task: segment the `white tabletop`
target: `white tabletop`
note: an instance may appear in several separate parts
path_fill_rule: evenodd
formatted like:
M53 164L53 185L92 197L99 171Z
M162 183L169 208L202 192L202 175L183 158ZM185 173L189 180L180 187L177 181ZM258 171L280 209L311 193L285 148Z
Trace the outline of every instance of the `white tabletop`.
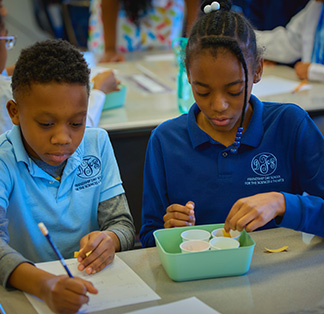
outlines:
M178 68L173 56L169 51L163 54L159 54L153 61L151 57L148 53L141 57L134 58L134 60L121 63L105 64L101 66L114 68L117 72L117 76L128 87L125 105L122 107L103 111L99 124L99 126L109 131L114 130L124 130L140 128L152 128L164 121L168 119L181 115L177 105L177 84L176 80ZM323 84L311 82L312 89L301 91L294 94L290 92L262 97L259 98L264 101L287 102L291 102L299 105L310 113L324 113L324 101ZM137 74L146 74L155 81L166 87L166 91L161 93L151 93L140 87L132 80L132 76ZM263 77L270 76L276 76L299 82L292 68L284 66L269 66L264 68Z
M176 282L170 279L161 264L156 248L141 249L118 253L118 256L128 264L162 299L159 300L121 307L109 310L110 314L118 314L184 299L189 297L194 296L211 307L224 314L256 314L305 313L301 310L319 310L307 313L323 313L324 306L321 312L318 308L324 304L324 281L322 277L324 270L324 242L322 238L282 228L267 230L250 233L256 244L250 268L247 274L240 276L217 278L183 282ZM0 287L0 301L7 313L14 313L35 314L36 312L21 291L7 291ZM288 252L276 253L265 253L265 247L277 248L288 245ZM102 311L98 313L108 313Z

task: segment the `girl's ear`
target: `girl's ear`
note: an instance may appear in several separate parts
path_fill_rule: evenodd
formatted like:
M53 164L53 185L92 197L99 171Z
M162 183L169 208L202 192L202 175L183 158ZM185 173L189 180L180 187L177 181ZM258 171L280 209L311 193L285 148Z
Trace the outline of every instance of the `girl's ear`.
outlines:
M259 58L257 62L255 74L254 73L253 83L258 83L261 79L263 71L264 58L263 60L263 58Z
M20 124L19 119L19 112L18 107L15 101L13 100L9 100L6 106L7 108L7 110L12 122L14 125L18 125Z

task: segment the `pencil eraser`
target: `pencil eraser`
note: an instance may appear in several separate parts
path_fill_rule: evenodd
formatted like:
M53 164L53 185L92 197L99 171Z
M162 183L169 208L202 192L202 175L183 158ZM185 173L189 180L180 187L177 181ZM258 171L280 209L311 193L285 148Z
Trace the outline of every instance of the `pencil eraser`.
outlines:
M40 229L44 236L48 235L48 231L44 224L45 223L40 222L39 224L38 222L38 225Z

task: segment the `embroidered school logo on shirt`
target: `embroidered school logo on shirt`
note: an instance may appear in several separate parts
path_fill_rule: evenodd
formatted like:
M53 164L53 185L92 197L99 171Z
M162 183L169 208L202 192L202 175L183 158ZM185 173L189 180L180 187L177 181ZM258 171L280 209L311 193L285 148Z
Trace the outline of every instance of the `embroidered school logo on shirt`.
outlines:
M83 179L81 182L76 184L75 187L76 191L91 187L92 186L97 185L101 183L101 175L97 176L101 171L101 162L97 157L93 156L85 156L81 164L78 168L77 176L82 179Z
M254 185L275 184L279 184L285 182L284 178L282 178L280 174L273 174L277 169L277 158L271 153L265 152L257 155L252 159L251 164L252 171L258 176L254 177L248 177L244 184L253 186Z
M274 173L277 168L277 159L273 154L269 153L260 153L253 158L251 163L251 167L252 169L257 175L268 176Z

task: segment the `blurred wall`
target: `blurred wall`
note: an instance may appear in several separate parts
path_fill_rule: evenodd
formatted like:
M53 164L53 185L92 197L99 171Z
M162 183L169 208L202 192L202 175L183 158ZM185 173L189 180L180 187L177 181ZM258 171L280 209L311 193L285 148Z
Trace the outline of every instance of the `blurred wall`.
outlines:
M15 48L8 52L7 66L15 63L22 49L36 42L36 41L43 40L50 37L49 34L41 30L36 21L34 14L33 0L3 0L3 4L7 10L8 14L5 19L6 26L8 30L8 35L13 35L17 36L17 40Z

